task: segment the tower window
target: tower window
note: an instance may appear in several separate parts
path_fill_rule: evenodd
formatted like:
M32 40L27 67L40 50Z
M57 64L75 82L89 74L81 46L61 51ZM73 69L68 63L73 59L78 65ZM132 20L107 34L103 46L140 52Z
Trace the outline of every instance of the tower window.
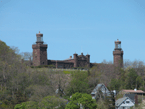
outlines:
M37 37L37 42L42 42L43 41L43 37Z
M121 44L115 44L115 48L121 48Z

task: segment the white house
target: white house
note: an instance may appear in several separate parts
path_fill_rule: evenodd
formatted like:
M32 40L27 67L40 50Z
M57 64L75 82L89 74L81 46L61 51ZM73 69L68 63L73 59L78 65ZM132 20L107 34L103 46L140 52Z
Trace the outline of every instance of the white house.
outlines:
M99 83L101 84L97 84L97 85L93 90L91 93L92 97L92 99L95 99L96 98L98 93L100 92L98 91L101 91L103 95L110 96L110 92L107 88L103 83Z
M130 109L130 107L133 107L135 105L132 100L128 97L124 97L119 99L115 102L115 106L116 108L114 109Z

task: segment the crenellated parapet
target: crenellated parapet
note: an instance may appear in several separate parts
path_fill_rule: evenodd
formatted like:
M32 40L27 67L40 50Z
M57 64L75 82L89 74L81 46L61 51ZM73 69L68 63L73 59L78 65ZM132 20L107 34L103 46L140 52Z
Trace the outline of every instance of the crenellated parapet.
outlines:
M56 68L71 68L75 67L75 68L79 67L88 68L92 67L96 65L96 63L90 63L90 56L89 54L85 55L82 52L81 55L76 54L78 53L73 54L73 59L71 55L68 59L62 60L47 60L47 46L48 48L47 44L44 44L43 39L43 34L39 32L40 33L36 34L36 44L34 44L32 45L33 51L33 66L46 65L51 65L51 64L56 66ZM119 67L119 68L123 67L123 51L121 47L121 41L117 40L116 42L115 40L115 48L113 52L114 60L114 65L115 67Z
M84 56L82 52L81 55L79 55L75 53L74 56L74 67L90 67L90 55L89 54L85 55Z

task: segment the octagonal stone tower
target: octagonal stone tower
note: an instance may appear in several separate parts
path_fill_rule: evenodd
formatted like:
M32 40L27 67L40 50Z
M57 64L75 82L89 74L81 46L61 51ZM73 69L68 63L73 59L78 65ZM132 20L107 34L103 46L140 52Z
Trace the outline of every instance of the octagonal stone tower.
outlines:
M119 41L118 38L116 42L115 40L115 48L113 52L114 60L114 65L115 67L119 67L119 68L123 67L123 52L121 48L121 41Z
M37 39L36 44L34 44L32 45L33 51L33 66L46 65L47 65L47 44L42 44L44 43L43 40L43 35L44 34L40 33L40 30L38 34L36 34Z

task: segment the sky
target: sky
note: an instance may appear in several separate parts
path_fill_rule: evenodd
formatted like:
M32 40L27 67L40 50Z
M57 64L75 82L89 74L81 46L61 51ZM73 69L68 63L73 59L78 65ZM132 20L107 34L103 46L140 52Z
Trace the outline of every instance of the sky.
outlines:
M20 53L23 52L33 52L32 46L36 41L36 33L43 33L43 40L47 45L48 43L47 56L48 59L57 60L63 60L68 58L76 52L79 56L82 51L84 55L90 54L90 62L100 63L104 60L109 61L113 61L113 51L115 47L114 40L115 42L118 38L121 42L121 47L124 52L123 59L132 61L136 60L145 61L145 0L0 0L0 40L4 41L8 46L13 46L18 47Z

